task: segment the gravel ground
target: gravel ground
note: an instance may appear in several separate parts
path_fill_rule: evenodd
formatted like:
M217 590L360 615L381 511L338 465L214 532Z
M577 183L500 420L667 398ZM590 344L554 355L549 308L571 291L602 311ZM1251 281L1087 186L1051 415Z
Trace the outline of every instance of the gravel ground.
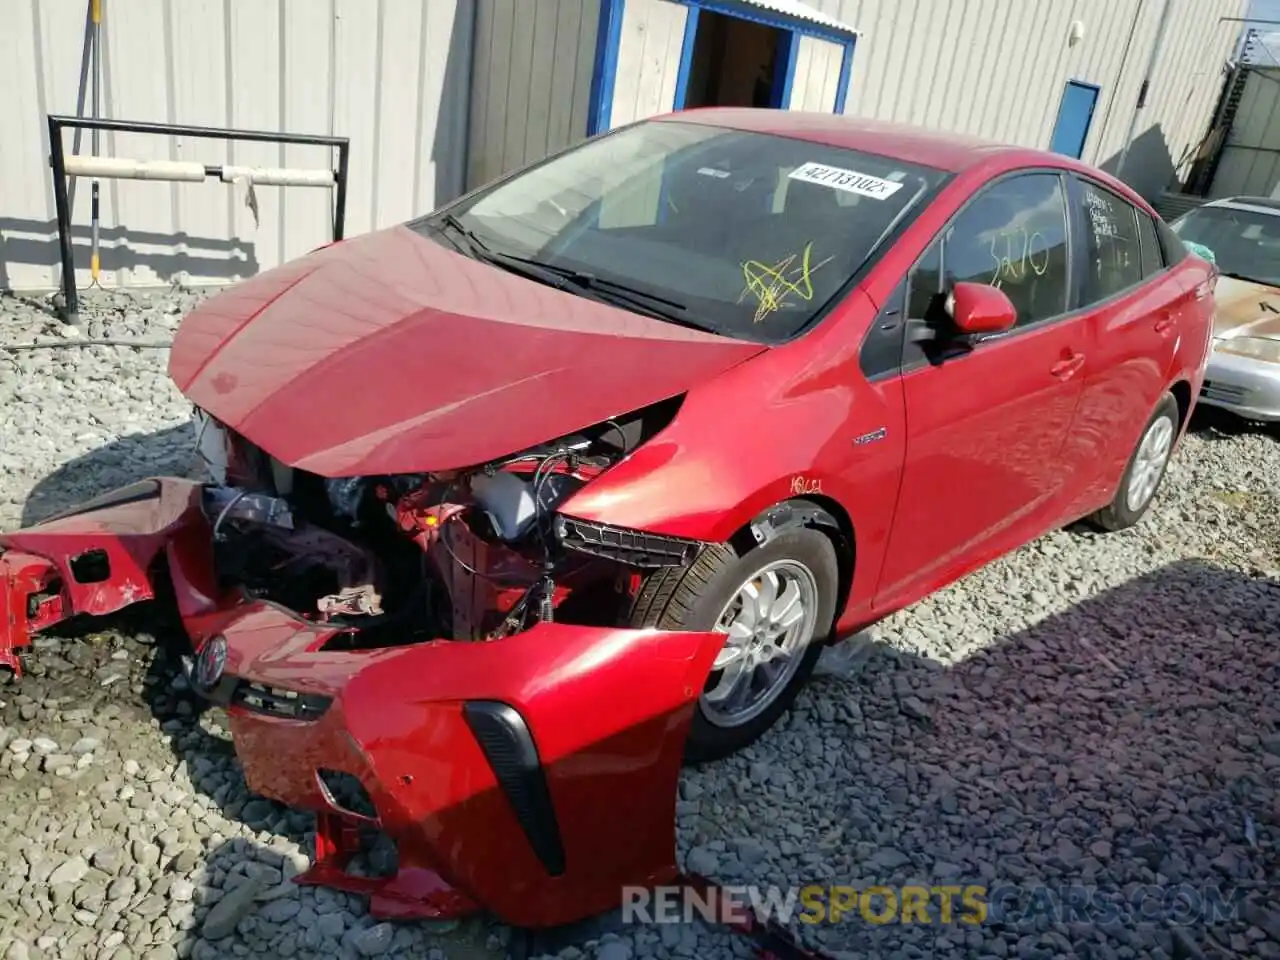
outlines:
M679 849L688 866L730 882L769 886L906 884L1014 887L1024 907L1038 884L1063 897L1072 883L1126 898L1152 884L1194 900L1213 889L1235 907L1228 919L1179 925L1094 916L1006 915L985 924L870 924L855 915L836 925L793 924L800 935L833 951L890 957L1174 957L1189 942L1210 957L1280 957L1280 515L1280 447L1274 434L1221 420L1199 425L1180 452L1151 514L1137 529L1109 537L1055 532L882 624L811 687L789 719L749 753L684 777L679 804ZM457 925L375 924L357 898L288 882L307 861L309 818L248 794L217 712L203 712L175 674L173 624L155 610L140 610L102 632L42 639L32 674L0 696L0 948L8 958L501 957L507 931L479 919ZM0 353L0 527L13 527L139 476L190 470L188 408L166 379L164 350L98 346ZM584 932L564 957L746 957L744 944L724 933L693 923ZM86 298L87 336L164 339L200 294L178 291L145 295L99 294ZM43 302L0 297L0 345L60 335Z

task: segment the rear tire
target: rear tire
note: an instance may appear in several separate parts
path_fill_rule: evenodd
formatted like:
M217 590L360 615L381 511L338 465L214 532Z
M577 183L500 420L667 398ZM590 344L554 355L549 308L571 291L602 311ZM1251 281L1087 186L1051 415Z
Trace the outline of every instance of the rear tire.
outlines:
M1175 397L1171 394L1165 394L1145 427L1123 474L1112 503L1088 518L1091 523L1105 532L1115 532L1133 526L1144 516L1153 501L1164 478L1179 428L1180 411Z
M728 546L710 546L691 567L659 569L645 581L628 618L631 627L726 632L726 640L697 704L685 754L685 763L696 764L726 757L753 743L788 710L812 672L832 624L839 580L837 558L832 542L820 531L794 526L741 556Z

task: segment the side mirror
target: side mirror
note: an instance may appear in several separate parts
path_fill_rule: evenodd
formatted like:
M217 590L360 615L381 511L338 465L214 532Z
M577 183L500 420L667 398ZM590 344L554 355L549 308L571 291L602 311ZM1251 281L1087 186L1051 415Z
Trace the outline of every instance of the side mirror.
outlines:
M982 283L957 282L946 300L947 311L957 329L964 335L999 333L1009 330L1014 326L1017 316L1016 309L1006 294L997 288Z

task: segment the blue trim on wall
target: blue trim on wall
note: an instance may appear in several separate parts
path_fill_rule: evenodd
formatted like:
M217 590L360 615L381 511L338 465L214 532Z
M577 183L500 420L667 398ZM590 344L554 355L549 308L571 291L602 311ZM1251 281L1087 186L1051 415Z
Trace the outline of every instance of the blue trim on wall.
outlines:
M672 109L676 112L685 108L696 42L696 37L699 20L700 8L695 5L688 5L686 21Z
M789 108L793 87L799 47L799 34L791 30L784 30L777 49L779 56L776 62L771 107L785 110Z
M614 94L624 6L625 0L600 0L600 9L596 48L588 110L587 135L592 136L610 129L612 103Z
M856 37L845 43L841 66L838 81L834 110L835 114L844 114L851 80L852 69L856 47Z

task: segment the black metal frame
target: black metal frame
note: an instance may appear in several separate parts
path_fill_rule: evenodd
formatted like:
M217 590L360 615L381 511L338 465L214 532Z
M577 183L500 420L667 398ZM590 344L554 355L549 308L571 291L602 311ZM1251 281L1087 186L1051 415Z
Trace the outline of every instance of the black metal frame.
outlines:
M349 157L349 137L308 135L135 121L103 120L52 114L47 116L50 142L50 159L61 256L64 319L73 324L78 313L78 298L71 235L71 215L62 131L67 128L199 138L300 145L326 146L338 150L333 219L333 241L339 241L344 236ZM206 177L221 177L221 165L205 165Z

